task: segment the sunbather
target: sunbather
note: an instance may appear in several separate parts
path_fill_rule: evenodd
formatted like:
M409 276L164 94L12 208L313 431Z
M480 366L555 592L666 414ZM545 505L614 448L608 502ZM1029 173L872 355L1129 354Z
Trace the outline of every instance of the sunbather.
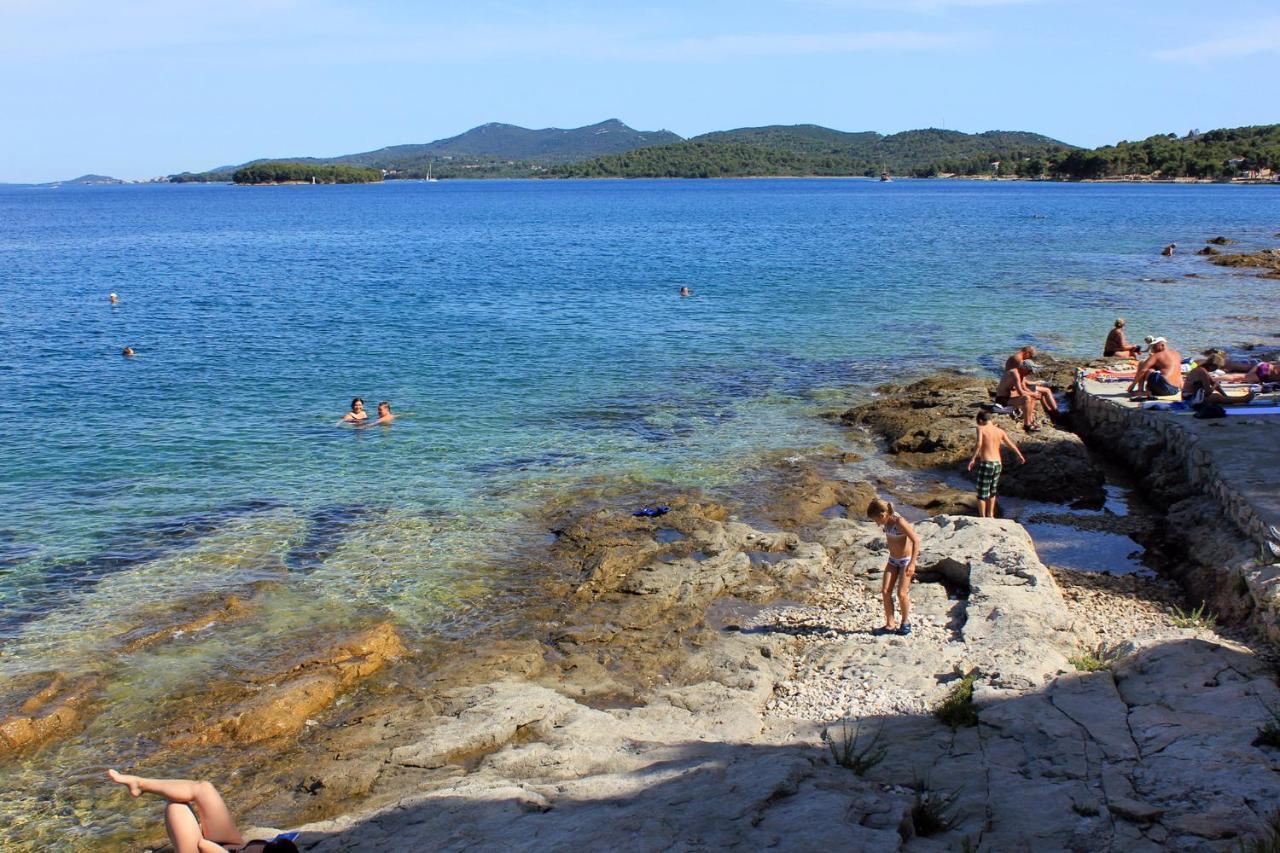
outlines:
M1275 383L1280 382L1280 362L1272 362L1262 361L1251 368L1242 379L1245 384Z
M1133 357L1141 352L1141 346L1137 344L1131 344L1125 339L1124 328L1126 322L1124 318L1116 318L1113 329L1108 334L1104 346L1104 357L1121 356Z
M1259 365L1259 361L1248 359L1234 359L1229 356L1226 351L1220 348L1211 348L1202 352L1202 356L1207 357L1218 353L1223 359L1223 366L1220 368L1228 373L1238 373L1243 374L1247 373Z
M1183 382L1180 353L1169 346L1165 338L1158 336L1152 339L1149 356L1138 367L1134 380L1129 386L1128 391L1160 397L1179 395Z
M1058 411L1058 405L1052 389L1048 384L1031 381L1024 381L1025 386L1050 415L1056 415ZM1032 360L1037 356L1035 346L1027 345L1022 347L1007 359L1005 365L1005 371L1019 367L1025 364L1031 367L1030 372L1037 372L1043 368Z
M292 840L279 838L268 841L255 840L246 842L221 796L211 783L203 781L150 779L108 770L108 776L113 782L126 786L134 798L148 792L163 797L168 801L165 810L165 827L176 853L250 853L297 853L298 849Z
M1222 368L1224 358L1218 353L1214 353L1186 374L1182 388L1182 399L1199 403L1206 403L1224 405L1246 404L1256 396L1254 391L1248 390L1243 394L1228 394L1222 386L1222 377L1214 374Z
M1024 430L1028 432L1039 431L1034 422L1035 405L1039 398L1035 391L1028 387L1025 377L1036 369L1034 362L1023 360L1018 367L1006 370L995 391L995 401L996 405L1018 407L1022 408Z

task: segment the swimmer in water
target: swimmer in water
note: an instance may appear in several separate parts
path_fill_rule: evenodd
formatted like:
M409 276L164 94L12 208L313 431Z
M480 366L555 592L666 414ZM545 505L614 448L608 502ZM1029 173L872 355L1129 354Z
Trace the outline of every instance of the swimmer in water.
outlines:
M112 306L117 305L119 301L119 296L113 292L109 294L109 301Z
M413 414L411 413L404 413L397 415L392 413L390 403L386 401L380 401L377 410L378 418L368 425L390 425L396 418Z
M688 297L692 295L689 286L683 286L680 288L679 295L682 297Z
M125 346L122 351L122 355L127 358L131 358L134 357L135 353L134 349L130 346Z
M362 398L357 397L352 400L351 405L351 410L345 414L339 423L363 424L367 421L368 417Z

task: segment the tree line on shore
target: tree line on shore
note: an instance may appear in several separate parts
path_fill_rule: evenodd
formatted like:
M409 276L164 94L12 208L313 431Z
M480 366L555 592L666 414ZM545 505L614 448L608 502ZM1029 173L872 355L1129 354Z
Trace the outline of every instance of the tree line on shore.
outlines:
M1124 141L1088 151L1029 134L958 134L952 131L918 131L872 140L866 151L834 141L826 146L777 134L727 141L704 139L642 149L553 168L549 174L560 177L721 177L783 175L873 175L883 171L918 177L934 177L939 175L996 176L1074 180L1136 176L1167 179L1188 178L1226 180L1267 171L1280 172L1280 125L1272 125L1153 136L1137 142Z
M267 161L252 164L236 170L231 177L236 184L259 184L297 182L333 184L347 184L381 182L384 178L381 170L377 169L339 164L322 165L294 162Z
M358 183L378 181L386 179L422 178L432 174L438 178L554 177L577 178L622 177L692 178L764 176L837 176L890 174L923 177L946 175L1012 177L1065 180L1124 178L1226 180L1280 173L1280 124L1152 136L1086 150L1037 134L1012 131L992 131L976 134L937 129L914 130L886 136L873 132L848 133L814 125L758 127L710 133L692 139L647 146L568 163L492 155L421 155L375 168L351 162L294 160L252 162L236 169L172 175L171 182L233 181L246 184L293 182Z

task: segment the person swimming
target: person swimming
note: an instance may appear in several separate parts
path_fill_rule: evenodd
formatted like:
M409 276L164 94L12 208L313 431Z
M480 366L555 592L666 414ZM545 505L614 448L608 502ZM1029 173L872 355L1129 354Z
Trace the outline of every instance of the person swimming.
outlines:
M345 414L339 423L363 424L368 418L368 413L365 409L362 398L356 397L351 401L351 410Z
M116 293L113 292L109 294L109 303L114 306L118 304L119 298Z
M135 356L135 350L130 346L125 346L122 351L122 356L127 358L131 358Z
M389 424L395 420L397 416L391 412L391 407L389 402L385 401L380 401L377 406L377 419L369 425L385 425Z
M682 286L679 292L679 296L684 297L688 297L692 295L691 289L687 286Z

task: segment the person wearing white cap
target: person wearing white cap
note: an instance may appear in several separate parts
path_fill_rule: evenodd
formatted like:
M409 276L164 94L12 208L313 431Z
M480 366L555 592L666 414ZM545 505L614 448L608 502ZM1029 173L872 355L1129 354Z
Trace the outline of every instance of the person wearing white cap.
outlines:
M109 303L114 306L118 304L119 298L116 293L113 292L109 294Z
M1005 365L1006 372L1010 370L1026 366L1028 370L1022 373L1022 377L1039 371L1043 368L1033 360L1036 354L1036 348L1031 345L1025 345L1007 359ZM1024 382L1025 387L1034 394L1037 401L1052 415L1056 415L1058 411L1058 406L1052 389L1048 384L1033 382Z
M1180 353L1169 346L1165 338L1161 336L1154 336L1150 344L1150 354L1138 367L1134 380L1127 389L1131 394L1136 390L1157 397L1180 396L1183 378Z

